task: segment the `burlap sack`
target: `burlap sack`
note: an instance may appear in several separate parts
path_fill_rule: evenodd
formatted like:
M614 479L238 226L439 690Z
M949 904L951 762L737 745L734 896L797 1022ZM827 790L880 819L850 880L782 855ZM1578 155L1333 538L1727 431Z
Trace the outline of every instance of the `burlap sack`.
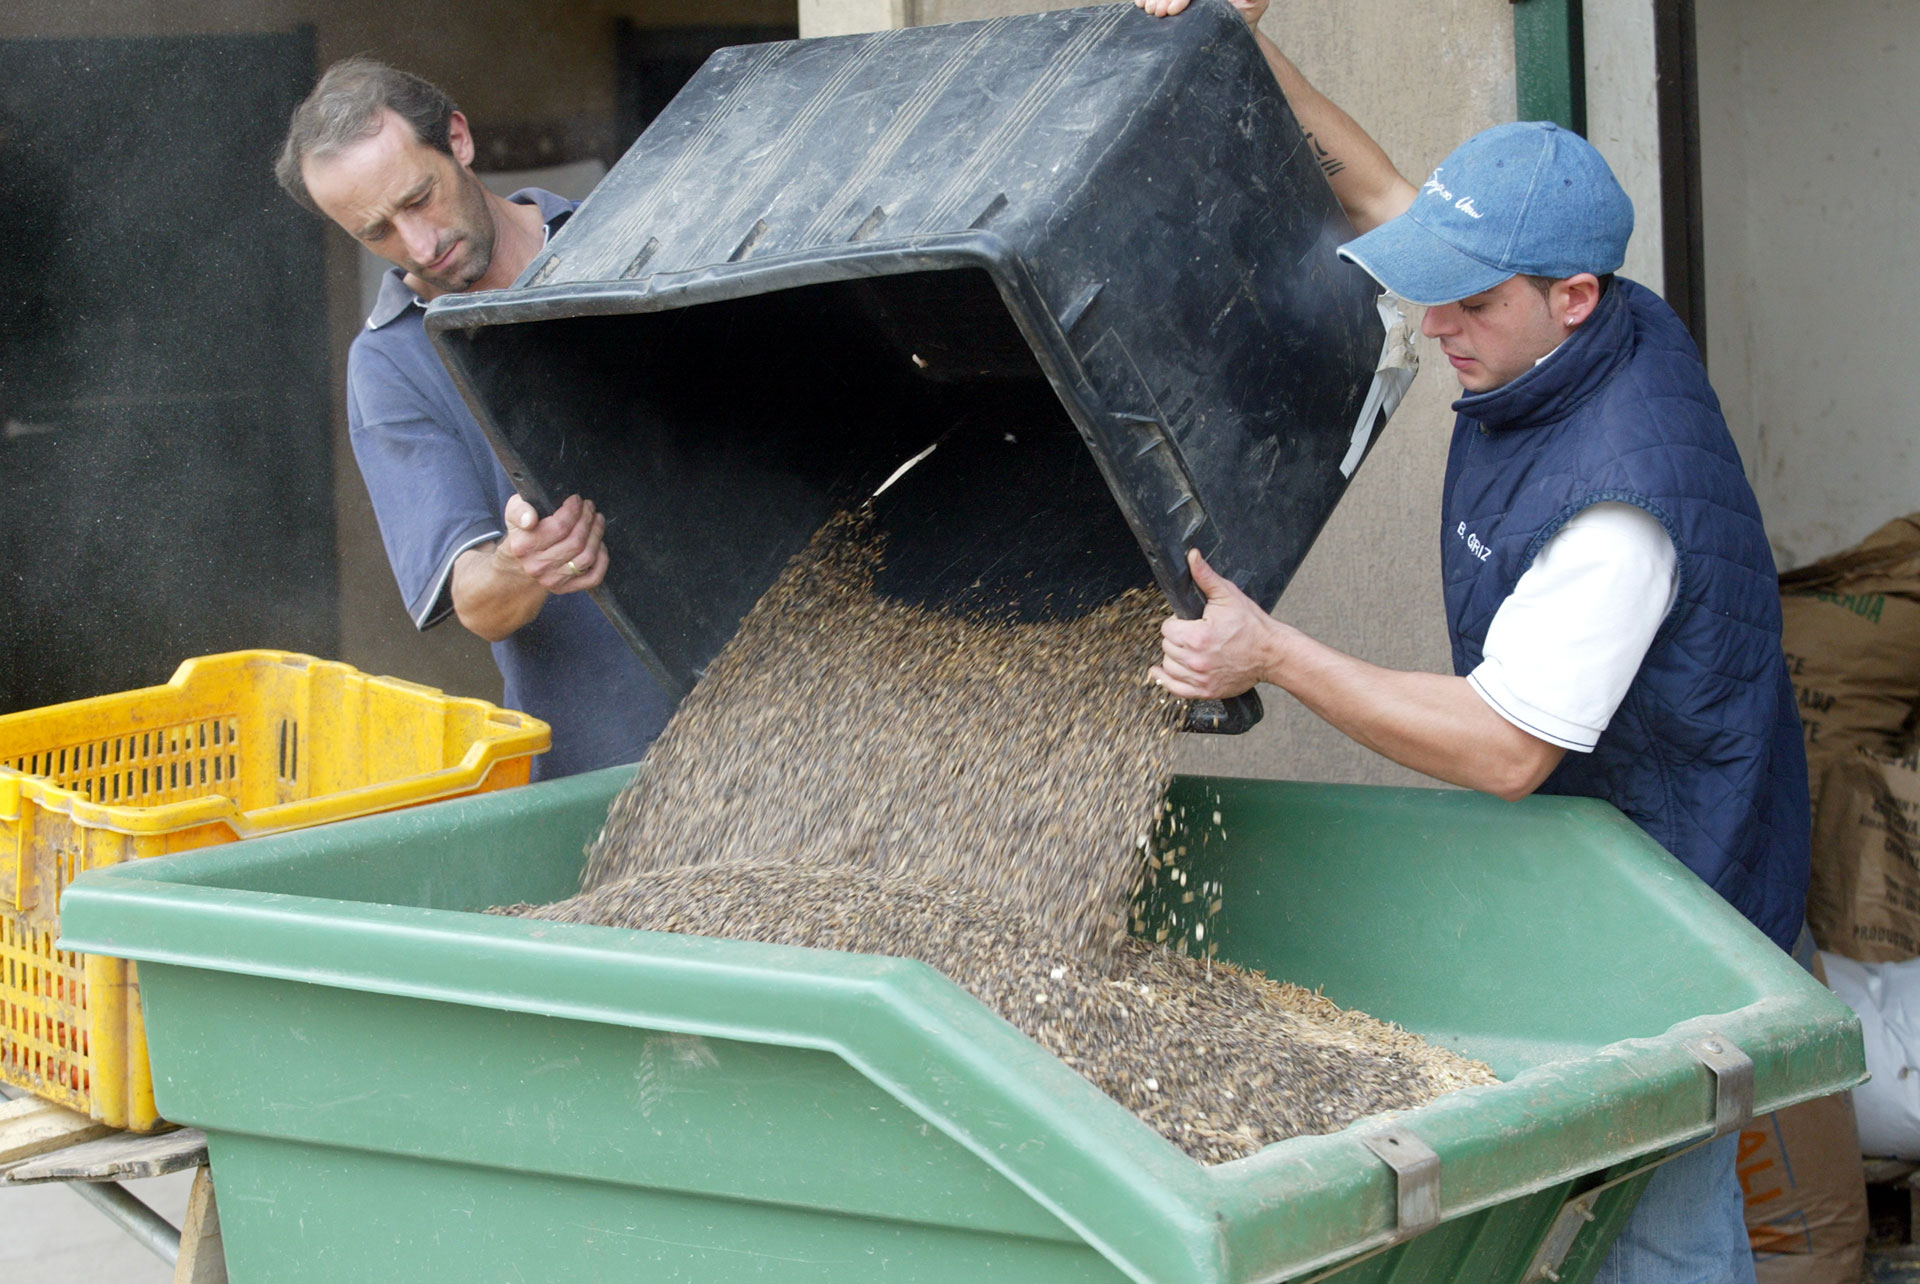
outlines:
M1832 761L1822 778L1813 837L1814 860L1808 898L1808 925L1821 948L1865 962L1895 962L1920 955L1920 757L1890 759L1857 749Z
M1784 646L1797 692L1809 758L1809 779L1817 811L1821 781L1830 765L1860 747L1888 756L1901 751L1920 696L1920 514L1887 523L1855 548L1781 576Z
M1868 1219L1866 1191L1852 1107L1847 1092L1801 1104L1754 1120L1740 1135L1737 1166L1745 1200L1746 1221L1758 1284L1858 1284L1863 1268Z
M1920 601L1879 593L1829 593L1783 596L1783 644L1798 697L1807 744L1811 779L1817 781L1827 765L1857 747L1888 755L1898 748L1920 693Z
M1780 575L1781 590L1786 593L1810 593L1835 591L1846 585L1851 590L1898 593L1911 590L1920 571L1920 512L1885 523L1854 547Z

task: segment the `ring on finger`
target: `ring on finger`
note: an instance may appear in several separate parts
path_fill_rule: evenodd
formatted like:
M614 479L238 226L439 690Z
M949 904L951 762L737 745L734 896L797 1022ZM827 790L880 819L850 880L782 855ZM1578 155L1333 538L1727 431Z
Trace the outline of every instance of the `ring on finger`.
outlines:
M570 577L576 577L584 573L583 568L579 567L572 559L568 559L564 564L564 569Z

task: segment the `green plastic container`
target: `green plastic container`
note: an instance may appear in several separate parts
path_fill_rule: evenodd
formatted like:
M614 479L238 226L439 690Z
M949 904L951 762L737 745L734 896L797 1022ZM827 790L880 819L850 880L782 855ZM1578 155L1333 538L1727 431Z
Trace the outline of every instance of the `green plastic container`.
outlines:
M1175 792L1208 832L1194 874L1226 882L1226 908L1210 929L1224 956L1310 986L1490 1062L1506 1081L1211 1168L1194 1162L933 970L910 961L481 916L482 906L568 895L590 838L631 769L618 770L89 873L67 892L63 947L138 960L160 1110L208 1131L230 1270L237 1283L544 1281L1151 1281L1166 1284L1288 1280L1500 1282L1588 1278L1645 1177L1619 1180L1673 1147L1711 1135L1733 1097L1685 1044L1710 1032L1750 1057L1759 1112L1853 1085L1864 1076L1856 1018L1632 825L1600 803L1545 798L1512 805L1467 793L1184 779ZM1426 1187L1365 1144L1397 1127L1438 1153L1441 1221L1419 1234ZM1562 1209L1585 1194L1595 1220Z

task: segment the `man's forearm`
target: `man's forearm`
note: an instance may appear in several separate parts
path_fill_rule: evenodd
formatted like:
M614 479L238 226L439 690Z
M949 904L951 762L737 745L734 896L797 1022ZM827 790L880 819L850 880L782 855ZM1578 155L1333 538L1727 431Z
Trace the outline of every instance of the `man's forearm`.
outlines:
M455 612L463 627L490 642L500 642L534 619L543 607L549 592L500 555L498 542L467 549L455 561L451 586Z
M1199 619L1168 619L1162 623L1162 658L1149 675L1177 696L1189 699L1216 699L1237 694L1262 681L1277 685L1350 738L1397 762L1438 779L1514 799L1533 791L1559 763L1565 751L1506 722L1463 678L1385 669L1353 658L1272 617L1237 586L1214 570L1197 550L1189 550L1188 565L1208 604Z
M1358 231L1364 232L1404 212L1411 204L1418 190L1401 175L1379 145L1343 110L1313 87L1269 37L1255 30L1256 37L1332 189Z
M1397 762L1436 779L1513 799L1530 794L1559 763L1565 751L1520 730L1494 712L1463 677L1387 669L1366 663L1295 632L1268 678L1319 716L1356 741Z

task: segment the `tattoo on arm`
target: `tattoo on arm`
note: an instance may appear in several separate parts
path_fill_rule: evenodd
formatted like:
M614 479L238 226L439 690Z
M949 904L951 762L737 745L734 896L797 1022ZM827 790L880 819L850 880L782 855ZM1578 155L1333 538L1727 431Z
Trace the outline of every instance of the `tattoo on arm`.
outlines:
M1330 153L1320 142L1315 135L1310 132L1305 134L1306 139L1312 147L1324 176L1329 179L1348 167L1345 163Z

